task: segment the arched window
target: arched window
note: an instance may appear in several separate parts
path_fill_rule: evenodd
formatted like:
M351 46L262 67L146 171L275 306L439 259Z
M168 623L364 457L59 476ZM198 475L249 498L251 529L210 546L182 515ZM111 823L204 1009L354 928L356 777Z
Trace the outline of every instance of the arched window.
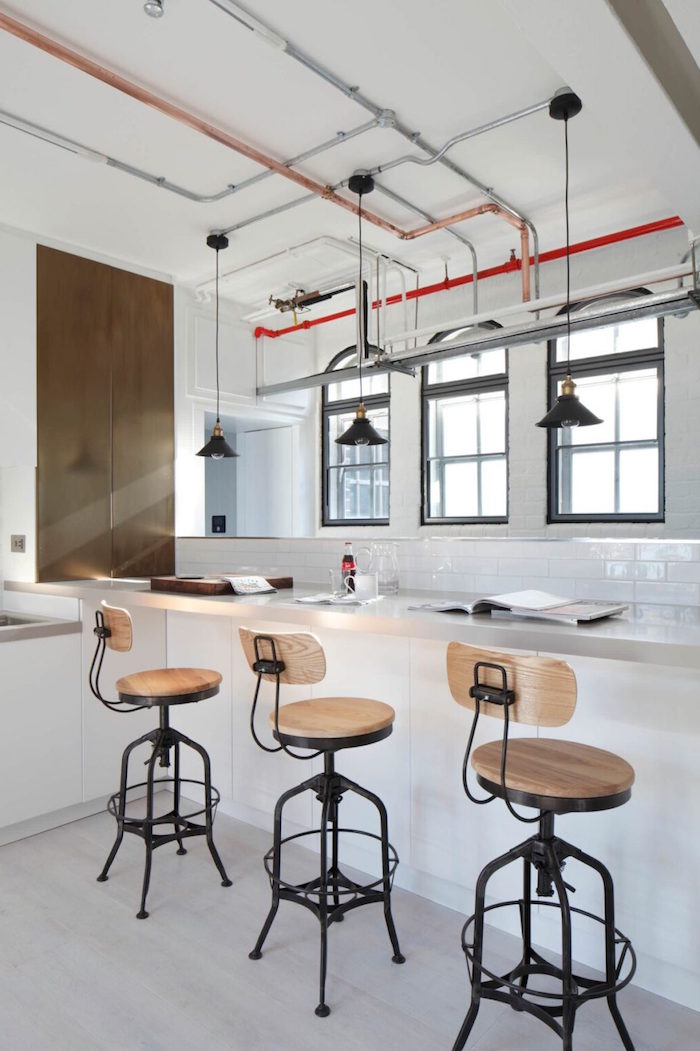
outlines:
M507 469L507 349L499 348L465 353L436 361L422 368L422 523L494 523L507 521L508 486ZM463 342L473 330L471 326L437 333L430 342L445 345ZM494 321L479 326L490 329L501 327Z
M343 379L323 387L322 431L323 525L366 524L389 524L389 444L376 446L338 446L335 441L352 423L360 396L359 379ZM373 426L383 437L389 438L389 407L390 399L389 376L364 372L363 377L364 403ZM326 371L330 372L355 364L357 349L353 346L345 349L333 358Z
M549 521L658 521L664 518L664 382L663 319L642 316L637 319L572 333L569 368L582 402L603 420L602 424L581 428L563 428L550 430L548 456ZM566 337L549 341L549 405L553 404L567 370ZM583 302L571 308L578 313L599 309L603 304L648 294L643 288L632 292Z

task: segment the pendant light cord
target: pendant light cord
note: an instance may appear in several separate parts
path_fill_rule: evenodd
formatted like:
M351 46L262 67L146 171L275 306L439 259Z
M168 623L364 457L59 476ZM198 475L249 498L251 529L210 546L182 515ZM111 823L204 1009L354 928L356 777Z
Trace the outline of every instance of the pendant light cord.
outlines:
M571 332L570 309L570 239L569 216L569 154L568 131L568 116L564 120L565 144L565 207L566 229L566 305L567 327L567 375L569 374L570 366L570 350Z
M360 389L360 404L363 404L362 361L364 355L366 339L365 326L366 322L365 309L365 299L363 277L362 223L362 192L358 199L358 238L359 260L359 277L357 306L359 317L359 327L360 343L358 350L359 383Z
M216 393L217 399L216 403L217 411L216 413L217 423L220 423L220 413L219 372L219 250L217 247L216 252L216 292L215 301L216 305L215 318L215 350L216 372Z

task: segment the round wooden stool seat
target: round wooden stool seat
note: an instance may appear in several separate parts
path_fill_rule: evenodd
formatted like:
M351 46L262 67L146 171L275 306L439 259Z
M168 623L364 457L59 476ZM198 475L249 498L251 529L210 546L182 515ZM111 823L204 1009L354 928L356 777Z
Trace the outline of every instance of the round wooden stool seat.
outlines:
M552 739L521 738L508 741L505 782L511 801L556 813L603 810L621 805L629 799L635 774L631 765L614 753L584 744ZM473 753L471 762L480 784L490 792L502 798L501 775L502 742L498 740L480 746Z
M309 742L308 747L322 748L353 747L379 740L390 735L395 716L395 710L386 703L366 698L346 697L312 698L279 707L278 720L280 736L291 743L302 746L301 741ZM274 710L267 721L275 729Z
M147 706L168 705L195 702L218 694L222 677L220 673L209 669L193 668L164 668L137 672L117 679L116 688L121 701Z

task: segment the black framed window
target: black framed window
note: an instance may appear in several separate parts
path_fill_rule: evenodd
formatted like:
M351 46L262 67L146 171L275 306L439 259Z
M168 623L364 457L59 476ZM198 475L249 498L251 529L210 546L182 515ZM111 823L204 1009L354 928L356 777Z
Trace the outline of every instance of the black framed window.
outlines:
M427 364L422 371L422 523L507 523L508 503L507 431L508 401L507 349L500 348L468 353ZM471 329L463 328L439 333L430 342L447 344L464 340ZM485 327L500 327L494 322Z
M323 389L322 432L322 522L324 526L352 524L388 524L390 491L389 464L389 444L374 446L338 446L335 441L352 423L360 397L359 379L351 379L328 384ZM389 439L390 417L390 388L388 376L363 373L363 395L368 417L381 436ZM342 350L328 365L328 372L352 365L356 359L355 346Z
M555 429L549 432L548 466L549 482L549 521L658 521L664 519L664 359L662 318L643 318L572 334L569 371L576 383L579 397L604 422L591 427ZM565 338L549 341L549 404L553 404L567 371ZM577 311L601 306L601 299L576 306Z

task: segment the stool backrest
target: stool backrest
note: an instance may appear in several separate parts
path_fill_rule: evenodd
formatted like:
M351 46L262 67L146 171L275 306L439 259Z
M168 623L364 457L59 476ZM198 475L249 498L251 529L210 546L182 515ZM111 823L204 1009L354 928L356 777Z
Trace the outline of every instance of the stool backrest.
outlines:
M506 669L508 689L514 691L515 700L509 709L509 720L531 725L553 727L565 725L572 716L576 706L577 690L575 674L569 664L564 661L547 657L517 655L488 650L453 641L447 647L447 676L452 696L457 703L471 710L475 711L475 701L469 690L474 684L474 670L477 662L498 665ZM500 672L490 668L479 668L479 682L499 688L503 685ZM482 714L504 719L503 705L482 702L479 708Z
M106 640L107 647L118 652L127 652L132 648L133 638L133 631L132 618L127 610L109 605L103 600L101 606L105 626L109 629L111 634Z
M245 655L251 670L258 659L273 660L273 643L277 661L283 661L285 666L279 677L279 683L305 685L319 683L326 675L326 662L323 647L317 638L310 633L292 632L275 632L255 631L241 626L239 633ZM276 681L275 674L264 674L263 678L269 681ZM258 654L256 655L255 642L258 638Z

